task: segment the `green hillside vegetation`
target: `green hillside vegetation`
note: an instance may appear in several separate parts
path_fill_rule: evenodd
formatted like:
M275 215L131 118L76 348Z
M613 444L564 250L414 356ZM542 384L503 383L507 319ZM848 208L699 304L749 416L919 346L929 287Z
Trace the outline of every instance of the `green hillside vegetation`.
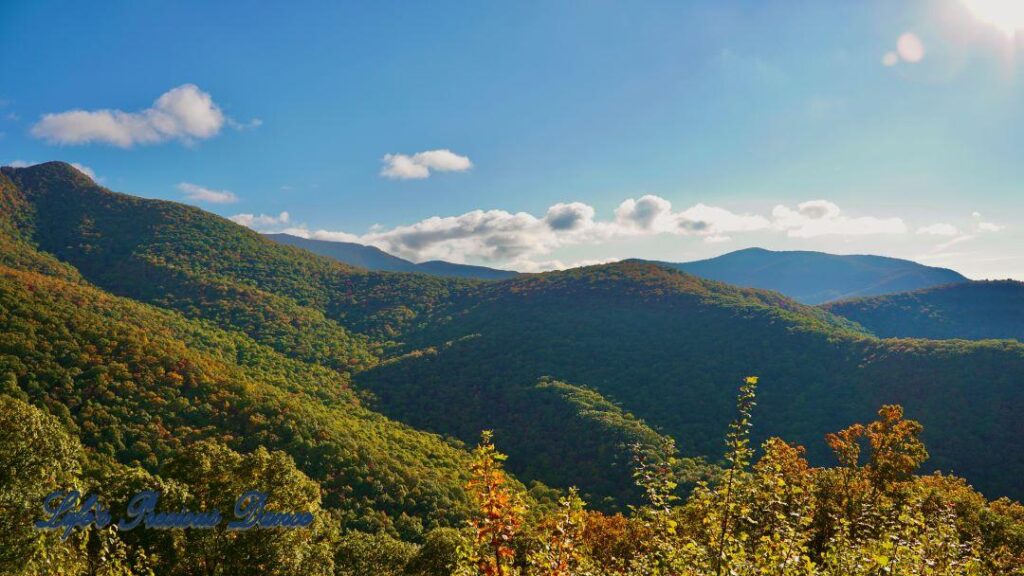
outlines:
M587 511L586 502L573 491L561 500L559 509L538 516L506 480L503 469L505 456L496 450L488 431L475 451L470 488L478 509L455 561L456 575L559 576L618 574L626 576L673 575L733 575L872 576L890 574L922 576L1019 575L1024 572L1024 506L1005 499L989 502L958 478L938 474L921 477L913 474L929 454L920 438L921 424L904 418L900 405L884 405L870 424L854 424L826 438L839 466L813 469L805 459L803 447L773 437L765 441L757 458L750 437L758 378L748 377L740 391L738 410L726 434L726 469L712 481L700 483L684 501L674 496L673 459L653 459L640 452L635 461L635 478L646 499L628 518Z
M3 168L3 174L12 181L16 198L10 203L21 208L12 216L23 239L77 269L88 281L110 292L181 311L187 315L213 320L223 327L243 330L258 340L305 359L338 367L364 365L371 360L366 339L349 333L354 329L386 338L454 291L469 284L419 275L372 273L270 241L252 231L193 207L109 192L67 164L53 162L22 169Z
M400 385L407 376L418 377L422 374L405 374L405 364L399 361L376 371L373 377L388 382L372 388L376 395L374 405L401 416L414 427L469 439L478 434L482 423L488 423L500 436L513 458L510 470L523 479L538 480L553 486L580 486L597 506L605 510L623 510L625 504L636 502L640 495L631 481L631 447L638 444L651 453L657 452L666 440L642 421L593 390L546 378L519 381L511 374L476 379L476 374L464 372L469 366L438 366L436 370L428 370L414 387ZM698 477L708 467L699 460L685 460L682 464L688 470L688 477ZM448 356L429 350L413 356L424 362L445 362ZM469 386L451 385L464 377L473 381Z
M763 446L764 460L791 454L766 438L777 436L807 446L810 465L829 465L837 443L821 444L824 434L870 419L881 404L901 404L923 427L931 458L913 458L914 469L953 471L990 496L1022 497L1024 344L1011 341L881 340L853 321L768 291L739 288L648 263L628 262L489 282L363 270L284 245L195 207L111 193L64 163L0 171L0 529L0 574L233 574L241 564L210 565L211 558L257 558L281 574L449 574L480 541L480 484L502 478L488 506L524 512L495 536L519 543L519 527L533 527L532 539L498 558L524 569L559 513L576 514L581 496L590 502L588 549L607 573L658 573L632 561L686 536L685 550L713 550L728 540L709 540L694 518L763 505L747 470L737 471L735 442L724 450L719 438L735 415L733 384L754 369L762 376L754 444ZM224 539L223 534L88 533L59 546L50 536L19 529L45 489L74 486L112 491L110 499L156 485L176 503L196 503L259 481L277 487L291 503L317 513L315 531ZM980 550L1021 558L1020 505L987 501L959 480L912 479L906 470L898 479L957 507L958 541ZM910 527L935 524L931 508L902 508L903 497L879 502L892 522L847 515L849 522L875 522L872 535L850 534L868 554L882 554L872 546L893 535L921 544L933 533ZM816 562L841 526L832 524L830 497L799 513L817 527L803 531ZM843 466L800 479L817 494L834 494L834 478L873 481L871 469L839 459ZM463 447L493 427L515 477L495 472L493 447L472 459ZM742 499L724 504L713 497L729 471L745 489ZM668 508L678 529L649 524L654 513ZM682 509L670 503L697 483ZM656 467L641 466L638 486L633 454ZM784 463L804 470L803 454ZM871 498L891 495L877 482Z
M345 382L348 374L374 366L394 348L396 339L419 324L433 318L432 311L483 283L471 281L435 278L418 274L375 273L351 267L287 246L282 246L227 220L177 203L141 199L105 190L65 163L48 163L24 169L4 169L10 205L18 207L8 217L13 233L25 247L35 245L69 263L89 282L110 292L178 312L192 319L203 320L231 333L238 331L301 365L323 366L339 373ZM636 437L629 429L610 434L608 422L586 421L569 434L559 427L577 421L553 419L548 451L552 456L531 470L556 471L555 462L579 458L576 438L585 436L593 454L623 456L623 437ZM620 471L614 490L600 474L593 478L609 489L596 492L602 496L632 492L627 472ZM528 480L561 481L563 477L538 473L523 477ZM480 427L464 430L463 437L473 439ZM528 414L535 404L527 402L518 407ZM563 399L556 399L564 411L570 409ZM541 399L552 395L548 391L535 397Z
M341 509L350 524L368 529L385 528L415 537L423 526L446 525L462 516L465 504L457 471L464 454L431 435L411 430L360 407L343 376L331 370L291 360L241 334L225 332L214 327L55 278L0 267L0 374L9 390L23 391L29 400L52 413L88 447L99 453L155 473L174 455L194 442L210 438L245 452L261 447L288 451L305 473L321 483L327 505Z
M285 452L271 452L261 447L243 456L214 441L202 441L177 452L158 477L139 468L122 466L94 452L87 452L56 418L13 396L0 396L0 499L4 506L0 508L0 572L11 575L76 574L144 575L148 574L177 575L263 573L329 576L334 573L333 555L339 532L335 520L321 508L319 486L297 469ZM157 490L162 509L231 510L234 495L254 488L271 493L279 509L313 513L314 522L308 531L236 532L197 530L140 530L119 532L112 527L71 532L65 541L58 532L40 532L31 527L38 518L38 503L53 490L75 489L85 493L102 493L115 520L125 516L125 503L140 490Z
M451 343L356 375L357 384L377 394L375 407L391 417L468 440L469 428L491 425L506 442L513 472L522 472L514 460L525 451L502 425L507 416L502 403L509 387L525 390L542 375L586 387L616 402L658 432L676 439L684 456L720 457L716 433L728 422L732 401L727 383L742 377L743 366L756 366L764 378L761 400L764 415L757 440L776 435L808 446L811 462L825 463L829 452L817 441L829 431L868 417L880 402L901 404L927 427L925 439L934 449L925 469L953 470L989 494L1024 496L1017 478L1024 473L1024 455L1017 440L1024 431L1019 414L1024 408L1024 345L1012 342L937 342L922 340L879 341L848 321L768 292L737 288L642 262L627 262L538 275L484 285L440 313L444 318L409 336L409 346L425 349L434 342Z
M883 296L845 300L825 305L826 310L859 323L881 337L945 339L1015 339L1024 342L1024 283L1011 280L996 281L973 281Z

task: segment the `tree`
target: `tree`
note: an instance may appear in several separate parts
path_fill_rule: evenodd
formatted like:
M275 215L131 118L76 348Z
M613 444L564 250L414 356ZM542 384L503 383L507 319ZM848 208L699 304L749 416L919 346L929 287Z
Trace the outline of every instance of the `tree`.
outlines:
M82 449L77 439L68 434L57 419L14 397L0 394L0 574L33 574L51 570L73 573L83 567L79 538L66 542L61 542L53 532L43 533L34 529L34 523L40 519L40 507L45 497L54 490L82 489L81 470Z
M463 535L455 528L437 528L427 533L422 545L405 567L405 573L409 576L450 576L455 569L459 558L458 551L464 540Z
M329 576L334 572L333 552L337 539L336 527L321 508L320 487L301 472L286 453L259 448L248 454L240 454L214 441L202 441L187 447L165 468L164 475L183 484L188 490L183 502L167 502L170 510L182 506L190 510L221 510L225 520L215 529L175 531L178 558L174 565L165 567L169 573L215 575L254 573L273 575ZM237 498L253 489L268 494L266 509L270 511L309 512L315 519L308 528L253 528L228 532L226 524L236 519L233 513Z
M514 573L513 562L516 554L512 544L522 525L526 508L521 495L510 487L502 465L506 457L495 449L490 431L483 431L480 442L473 452L474 458L470 468L471 476L467 487L475 504L477 513L469 522L475 532L471 546L465 552L467 558L478 574L485 576L504 576Z

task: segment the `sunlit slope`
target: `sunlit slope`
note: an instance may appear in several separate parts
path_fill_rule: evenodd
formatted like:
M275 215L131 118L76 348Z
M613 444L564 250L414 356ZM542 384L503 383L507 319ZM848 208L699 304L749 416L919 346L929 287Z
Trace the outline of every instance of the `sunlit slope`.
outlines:
M427 524L456 524L466 513L462 474L467 456L435 436L414 431L361 407L343 375L329 369L291 360L239 333L229 333L200 322L57 278L0 267L0 376L27 393L31 400L59 416L67 427L78 434L85 445L125 463L139 465L155 473L173 455L191 442L210 437L244 452L260 446L288 451L302 470L322 484L327 505L341 509L351 526L369 529L391 526L412 535L419 529L403 524L405 515L419 517Z
M355 331L390 337L461 285L459 281L425 276L367 272L293 247L279 245L248 229L202 210L176 203L135 197L106 190L66 163L52 162L21 169L2 168L26 207L17 225L23 236L44 251L77 268L86 279L114 293L177 309L191 316L212 319L222 326L236 327L282 351L337 368L366 365L374 361L365 339L351 334Z

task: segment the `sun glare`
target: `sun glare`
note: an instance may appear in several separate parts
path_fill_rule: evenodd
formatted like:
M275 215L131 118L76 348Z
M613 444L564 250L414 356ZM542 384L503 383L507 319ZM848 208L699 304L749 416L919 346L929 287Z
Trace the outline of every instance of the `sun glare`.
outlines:
M1024 31L1024 0L963 0L966 6L975 18L982 22L994 26L1008 36L1012 36L1020 31Z

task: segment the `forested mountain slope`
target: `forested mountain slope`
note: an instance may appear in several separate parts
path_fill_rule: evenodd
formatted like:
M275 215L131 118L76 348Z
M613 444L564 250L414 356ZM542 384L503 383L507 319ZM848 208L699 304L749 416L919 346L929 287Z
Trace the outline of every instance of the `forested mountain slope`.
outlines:
M859 323L881 337L906 337L940 339L991 339L1010 338L1024 341L1024 283L1011 280L996 281L975 281L889 295L840 301L825 305L824 309Z
M227 333L206 324L103 293L89 286L0 266L0 377L54 413L91 448L129 464L136 463L155 473L176 453L199 439L215 439L237 450L248 451L260 446L288 451L307 474L322 484L327 505L343 510L351 525L367 528L392 527L403 515L419 517L427 524L450 524L465 516L465 503L458 469L465 455L432 435L417 432L362 408L342 375L328 369L294 361L238 333ZM420 528L409 525L397 527L413 535Z
M879 341L839 318L770 292L737 288L652 264L627 262L517 278L477 287L440 313L445 317L409 337L410 345L428 350L357 375L357 382L376 393L381 411L425 429L458 434L489 423L500 431L518 422L505 403L510 388L526 394L539 375L590 387L678 441L684 455L720 455L720 435L731 414L735 383L750 372L762 376L758 412L761 435L786 437L809 447L812 461L823 462L827 455L820 440L826 432L869 416L880 403L902 403L913 418L923 421L932 456L925 467L956 471L990 494L1022 495L1018 476L1024 472L1024 452L1017 442L1024 432L1024 345L1008 342L934 342L922 340ZM523 458L533 447L505 445L511 456Z
M66 163L49 163L22 169L3 168L0 240L7 246L1 263L11 266L11 289L26 294L56 298L49 306L73 315L76 311L57 295L81 301L80 290L101 294L100 289L183 315L152 316L145 322L155 329L166 323L193 321L188 331L224 330L219 338L249 338L251 347L262 346L275 353L269 364L288 363L289 370L327 390L347 387L350 373L377 365L403 331L427 319L431 309L470 289L479 282L435 278L420 274L377 273L350 267L293 247L281 246L227 220L188 206L113 193L100 187ZM628 463L630 442L654 446L659 437L633 418L589 393L553 384L537 388L554 415L544 457L522 461L528 479L559 479L554 463L575 457L593 466L608 462ZM66 285L49 282L41 295L22 286L29 271L56 275L68 281ZM632 490L626 468L627 477L611 488L595 477L598 498ZM423 453L407 457L430 459L445 474L459 468L450 457L436 458ZM417 491L381 477L377 490L407 492L413 500ZM240 431L224 429L229 422L208 422L209 433L235 439ZM95 363L120 362L115 348L94 354ZM26 385L43 366L17 371L18 385ZM101 334L82 335L72 330L69 337L118 341L138 334L116 338ZM25 342L47 342L54 337L40 329L37 335L24 335ZM46 325L75 324L66 317L50 315ZM176 403L153 410L179 416ZM172 339L184 351L194 344L177 335ZM113 433L121 434L127 423L112 421ZM53 407L75 401L71 390ZM136 301L110 299L122 306L140 306ZM12 337L24 327L16 323L9 327ZM300 461L308 456L286 447ZM302 411L296 408L285 411L298 418ZM250 401L241 391L235 403ZM461 493L458 482L445 488ZM65 376L78 383L78 371ZM119 319L136 312L114 312ZM595 416L592 407L612 416ZM586 438L587 453L576 440ZM387 466L388 458L370 458ZM535 405L520 406L527 415ZM11 296L12 310L20 297ZM123 330L115 321L110 330Z
M317 306L330 290L320 282L374 283L364 271L349 269L298 250L282 248L220 218L176 204L137 199L103 190L68 165L52 163L21 170L4 169L0 182L0 373L5 392L22 394L55 415L94 452L158 474L169 460L197 441L212 440L246 453L260 446L286 451L324 491L325 505L340 512L347 526L373 531L383 529L412 538L431 526L456 525L465 519L465 451L431 434L422 433L364 408L350 386L349 370L378 362L372 337L351 332ZM387 289L360 298L363 315L375 299L388 300ZM151 304L115 296L93 285L94 281L115 293L132 295Z
M352 335L354 329L386 338L454 291L469 285L461 281L426 276L369 272L267 240L255 232L197 208L171 202L144 199L105 190L66 163L52 162L21 169L2 168L21 195L18 220L23 237L35 243L39 249L76 268L87 280L113 293L179 310L190 316L211 319L223 327L234 327L282 351L336 367L363 366L373 361L365 338Z
M438 260L416 263L394 256L375 247L350 242L330 241L303 238L283 233L265 234L266 237L281 244L299 247L343 263L372 270L415 273L416 272L438 276L490 280L504 279L516 276L516 272L479 266L453 263Z
M65 163L50 163L22 169L2 169L8 267L45 273L72 285L86 284L182 315L187 321L249 340L314 375L324 367L344 382L355 373L357 388L371 395L370 407L415 427L472 441L480 429L494 428L521 478L563 486L575 482L597 502L635 497L627 466L630 442L656 446L662 434L675 437L684 454L718 460L737 382L750 373L762 376L760 435L778 435L807 445L815 462L825 458L821 435L867 418L884 402L904 403L909 416L923 421L933 457L925 466L957 471L991 495L1020 495L1024 455L1018 441L1022 434L1024 348L1019 344L877 340L855 323L772 292L738 288L653 264L630 262L486 282L362 270L274 242L220 217L180 204L135 198L103 189Z
M816 304L840 299L905 291L968 280L953 270L925 266L908 260L870 255L838 255L808 251L772 251L759 248L751 248L700 261L666 264L672 267L701 277L743 286L777 291L803 303Z

